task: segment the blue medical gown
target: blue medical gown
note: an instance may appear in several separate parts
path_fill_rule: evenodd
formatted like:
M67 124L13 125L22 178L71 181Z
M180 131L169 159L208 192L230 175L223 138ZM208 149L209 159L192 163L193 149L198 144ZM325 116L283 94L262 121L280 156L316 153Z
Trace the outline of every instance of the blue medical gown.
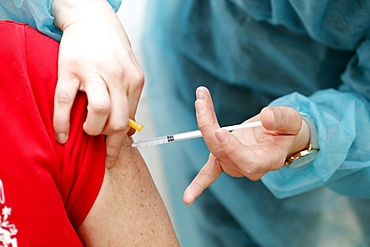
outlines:
M61 30L54 26L54 17L52 16L51 9L53 0L2 0L0 6L0 20L10 20L18 22L26 23L31 26L38 29L39 31L52 38L58 41L60 41L62 33ZM121 0L108 0L114 10L117 11L121 3Z
M150 0L148 4L142 45L150 104L158 136L197 129L194 107L195 89L201 85L208 86L213 97L216 111L221 126L239 123L258 113L265 105L278 105L289 106L310 117L317 126L320 149L319 155L312 163L300 168L284 168L269 173L257 182L242 178L233 178L223 173L190 208L182 203L182 192L207 160L209 152L202 139L163 145L161 149L173 207L172 215L178 235L183 246L370 246L370 28L370 1L318 0L211 0L207 1L193 0Z

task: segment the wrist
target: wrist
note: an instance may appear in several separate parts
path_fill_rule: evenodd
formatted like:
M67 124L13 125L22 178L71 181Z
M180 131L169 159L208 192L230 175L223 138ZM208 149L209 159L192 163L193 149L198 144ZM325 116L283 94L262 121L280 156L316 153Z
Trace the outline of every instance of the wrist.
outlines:
M317 138L317 131L316 127L310 118L306 116L302 116L302 127L300 132L301 136L297 137L297 141L301 145L295 145L296 149L290 152L286 159L285 166L289 167L294 168L300 167L309 163L314 160L317 156L319 151L319 146ZM305 146L306 148L300 149L301 146ZM293 151L299 149L295 152Z
M51 11L54 18L54 25L63 31L71 25L80 21L87 20L91 17L92 18L96 18L96 15L104 11L108 8L111 9L111 7L106 0L53 0Z

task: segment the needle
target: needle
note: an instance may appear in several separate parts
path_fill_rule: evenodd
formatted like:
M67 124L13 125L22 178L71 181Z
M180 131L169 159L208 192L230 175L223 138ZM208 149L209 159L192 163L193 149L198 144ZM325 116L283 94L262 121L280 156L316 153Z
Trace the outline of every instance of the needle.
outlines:
M200 130L197 130L188 132L181 133L168 135L149 139L137 141L132 144L132 147L144 147L163 144L168 143L179 141L192 139L202 137L201 131ZM253 122L249 122L241 124L224 127L220 128L230 131L247 128L257 127L262 125L261 121L257 121Z

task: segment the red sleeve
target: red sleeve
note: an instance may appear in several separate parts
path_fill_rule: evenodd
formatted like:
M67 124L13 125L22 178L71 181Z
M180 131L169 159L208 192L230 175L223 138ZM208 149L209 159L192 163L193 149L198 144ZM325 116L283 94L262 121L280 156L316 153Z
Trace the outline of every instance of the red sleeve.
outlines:
M26 25L4 21L0 21L0 112L1 116L0 127L1 132L0 147L0 212L8 212L11 208L11 215L0 215L0 231L9 233L12 239L18 242L19 246L82 246L80 241L75 231L83 221L91 208L99 192L103 180L105 167L105 141L103 136L93 137L86 135L83 131L82 127L86 114L86 97L82 93L77 96L71 115L71 130L69 140L65 145L56 144L52 121L55 84L57 80L57 60L59 44ZM10 229L4 229L3 223L9 225Z

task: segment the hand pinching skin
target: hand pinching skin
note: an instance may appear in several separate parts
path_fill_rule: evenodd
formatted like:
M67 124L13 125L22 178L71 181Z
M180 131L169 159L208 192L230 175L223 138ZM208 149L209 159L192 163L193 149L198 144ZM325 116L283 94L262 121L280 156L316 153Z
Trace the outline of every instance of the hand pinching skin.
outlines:
M117 156L125 134L129 133L128 118L134 118L144 82L144 77L133 53L127 36L116 14L110 5L104 0L83 1L55 0L52 7L52 11L55 18L55 25L63 31L63 35L60 44L58 64L58 84L55 92L54 119L54 125L57 141L63 144L68 140L70 113L77 92L82 91L86 93L88 98L88 111L86 120L84 124L84 129L87 134L94 135L102 134L107 135L107 153L108 159L113 159Z

